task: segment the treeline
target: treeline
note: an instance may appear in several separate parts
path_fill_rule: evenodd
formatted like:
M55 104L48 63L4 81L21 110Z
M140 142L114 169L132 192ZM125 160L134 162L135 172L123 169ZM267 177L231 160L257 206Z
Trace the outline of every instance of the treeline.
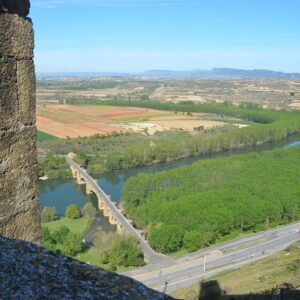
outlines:
M64 156L55 156L52 152L48 152L46 156L39 158L38 163L38 175L39 177L46 176L49 178L66 178L71 177L71 172L69 167Z
M300 153L300 147L296 147L256 153L236 155L230 157L201 160L191 165L151 175L141 174L128 180L122 192L122 198L126 211L138 227L143 229L147 232L150 245L155 249L164 253L171 253L184 248L188 251L193 251L239 233L247 231L256 231L269 228L276 225L284 224L300 219L300 179L299 175Z
M141 101L108 101L109 105L144 107L171 111L192 112L204 112L222 115L230 116L257 123L253 125L243 128L238 128L229 125L223 128L208 130L202 135L198 136L192 136L188 134L183 138L178 139L171 136L163 141L157 143L137 144L127 147L121 151L117 151L110 153L107 157L107 165L109 169L119 169L148 164L152 162L164 162L179 159L184 157L197 156L250 146L283 139L288 135L295 133L300 131L300 116L299 112L291 112L270 110L266 110L255 107L251 104L244 104L238 107L227 103L219 104L215 103L205 104L195 104L189 101L177 104L161 102Z
M184 101L177 103L170 102L148 101L114 101L101 101L101 104L116 106L134 107L149 108L153 109L170 111L179 112L189 112L187 113L200 112L209 113L221 115L232 116L242 119L254 122L261 123L271 123L282 117L282 112L277 112L279 111L261 109L256 105L252 103L243 103L239 106L232 105L230 102L218 103L211 102L198 104L191 101Z
M72 81L58 80L54 79L52 80L37 80L37 88L44 89L48 89L75 90L80 90L99 89L103 89L114 88L120 85L121 85L121 83L116 81L112 81L106 80L108 81L98 80L82 80Z
M180 104L145 101L113 101L103 102L102 100L102 104L143 107L167 110L176 112L180 111L189 113L196 112L204 112L221 115L231 116L256 123L244 128L237 128L231 125L206 130L197 136L191 135L190 133L177 131L159 132L152 136L147 136L139 134L114 134L108 137L102 136L98 136L74 139L69 139L46 142L39 143L39 147L51 150L55 154L66 154L69 152L73 152L89 156L87 167L89 172L96 173L102 172L106 170L115 170L147 165L181 159L187 157L198 156L270 142L282 139L289 135L300 131L300 116L299 112L293 112L269 110L264 110L248 104L244 104L239 107L231 105L227 103L221 104L214 103L208 104L195 104L191 102L178 103Z

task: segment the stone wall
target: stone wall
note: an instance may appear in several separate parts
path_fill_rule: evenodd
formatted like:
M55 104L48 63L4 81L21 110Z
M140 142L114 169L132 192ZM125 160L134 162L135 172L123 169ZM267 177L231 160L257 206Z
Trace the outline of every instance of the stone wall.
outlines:
M20 239L38 243L40 235L40 221L37 179L36 130L35 123L35 79L33 57L34 38L31 20L27 16L29 12L29 0L0 0L0 234L7 237Z
M19 299L23 300L32 299L82 299L140 300L172 300L173 298L161 293L148 288L141 283L128 277L122 276L112 272L97 268L49 251L36 245L22 241L6 239L0 236L0 299Z

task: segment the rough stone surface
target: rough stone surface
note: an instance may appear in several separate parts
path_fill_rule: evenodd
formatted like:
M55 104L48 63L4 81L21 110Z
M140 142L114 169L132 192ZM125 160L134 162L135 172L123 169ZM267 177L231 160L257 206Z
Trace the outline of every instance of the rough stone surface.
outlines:
M5 13L1 13L0 24L0 31L6 34L1 34L0 45L0 57L12 57L19 59L28 59L33 57L33 48L34 44L32 23L29 18L23 18L19 16L14 14Z
M29 1L24 0L8 1L0 0L0 235L12 238L16 238L38 243L40 235L40 219L37 182L37 160L35 140L36 133L35 120L35 79L33 57L33 32L31 20L26 17L29 11Z
M58 254L49 251L44 248L18 240L12 240L0 237L0 275L1 299L12 299L16 300L20 299L24 300L29 299L109 299L120 300L124 299L137 300L142 299L161 300L173 299L166 295L150 289L133 279L87 265Z

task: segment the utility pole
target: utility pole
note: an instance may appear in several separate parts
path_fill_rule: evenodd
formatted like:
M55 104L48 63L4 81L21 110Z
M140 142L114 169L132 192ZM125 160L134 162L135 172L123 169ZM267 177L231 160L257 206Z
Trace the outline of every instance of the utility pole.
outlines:
M206 270L206 264L207 256L205 254L204 260L203 271L205 274Z
M165 285L163 293L166 293L168 284L168 281L165 281Z

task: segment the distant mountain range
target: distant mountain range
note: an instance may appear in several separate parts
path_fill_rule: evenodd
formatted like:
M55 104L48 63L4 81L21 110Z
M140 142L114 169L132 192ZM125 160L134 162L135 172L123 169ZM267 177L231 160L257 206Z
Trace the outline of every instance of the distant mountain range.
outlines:
M263 78L282 78L286 79L293 78L300 78L300 73L289 73L279 72L268 70L259 69L249 70L238 69L228 68L215 68L210 70L202 70L182 71L160 70L151 70L144 73L145 76L156 77L181 77L204 78L249 78L253 79L258 78L262 79Z
M37 73L38 78L59 78L80 77L84 78L99 77L137 77L170 78L205 78L234 79L295 79L300 78L300 73L287 73L268 70L260 69L249 70L229 68L216 68L209 70L194 70L186 71L164 70L149 70L145 72L139 73L125 73L109 72L105 72L71 73Z

